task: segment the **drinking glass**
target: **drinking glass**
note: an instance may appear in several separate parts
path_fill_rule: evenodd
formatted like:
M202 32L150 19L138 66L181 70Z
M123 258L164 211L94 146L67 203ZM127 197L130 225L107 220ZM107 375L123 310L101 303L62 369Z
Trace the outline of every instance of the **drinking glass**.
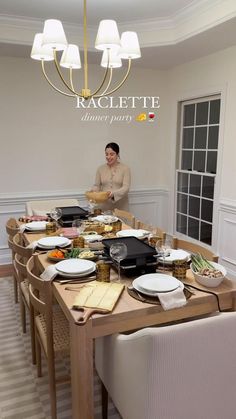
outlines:
M124 243L120 242L114 244L112 244L110 248L110 254L111 258L115 260L118 264L118 282L120 282L120 263L127 255L127 247Z
M80 219L74 219L72 222L72 227L76 229L78 237L81 233L85 232L84 231L86 226L84 222Z
M53 208L50 212L50 217L57 223L60 218L61 218L62 214L62 210L59 208Z
M162 257L163 263L163 271L165 271L165 260L166 256L168 256L170 252L171 247L169 242L164 242L163 239L158 239L156 243L155 248L157 252L158 257Z

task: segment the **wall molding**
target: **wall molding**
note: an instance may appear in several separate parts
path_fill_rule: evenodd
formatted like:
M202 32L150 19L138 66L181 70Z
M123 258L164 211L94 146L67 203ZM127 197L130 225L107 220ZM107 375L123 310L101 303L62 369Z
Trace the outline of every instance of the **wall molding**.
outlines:
M73 190L61 190L59 191L48 191L28 192L4 194L0 194L0 266L11 263L11 253L9 250L7 243L7 236L5 230L5 225L8 218L13 217L17 218L25 213L25 205L27 201L41 200L62 199L73 198L78 200L79 205L83 206L87 205L88 202L83 191ZM169 196L169 191L162 188L139 188L141 189L131 190L129 194L130 209L137 218L154 225L158 225L166 230L168 221L166 218Z

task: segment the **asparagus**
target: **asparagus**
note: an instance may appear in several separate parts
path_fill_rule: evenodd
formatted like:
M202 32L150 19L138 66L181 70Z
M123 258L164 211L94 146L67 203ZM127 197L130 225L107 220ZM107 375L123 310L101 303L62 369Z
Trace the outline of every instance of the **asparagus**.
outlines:
M214 269L214 268L207 260L207 259L200 254L199 253L197 254L192 254L191 257L192 263L192 267L194 272L198 272L202 269L206 268L210 269Z

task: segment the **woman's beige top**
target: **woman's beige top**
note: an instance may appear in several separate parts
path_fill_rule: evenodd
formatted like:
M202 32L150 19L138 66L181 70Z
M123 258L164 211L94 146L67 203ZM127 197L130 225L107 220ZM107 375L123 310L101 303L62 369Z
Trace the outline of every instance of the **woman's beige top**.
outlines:
M95 183L92 190L103 191L112 191L114 196L114 197L101 205L103 210L111 210L117 208L125 210L129 210L128 197L128 192L130 187L131 177L130 171L129 167L118 161L114 166L110 167L107 163L99 167L96 174Z

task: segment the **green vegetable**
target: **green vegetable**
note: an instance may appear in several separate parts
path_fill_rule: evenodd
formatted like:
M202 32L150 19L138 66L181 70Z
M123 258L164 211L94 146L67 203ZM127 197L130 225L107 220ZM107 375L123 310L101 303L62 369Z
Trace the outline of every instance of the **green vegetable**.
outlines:
M74 248L70 250L65 256L65 258L77 258L79 255L81 251L80 248Z
M198 253L199 254L192 254L191 256L192 264L192 268L194 272L198 272L202 269L208 268L210 269L214 269L214 267L209 263L205 257Z

